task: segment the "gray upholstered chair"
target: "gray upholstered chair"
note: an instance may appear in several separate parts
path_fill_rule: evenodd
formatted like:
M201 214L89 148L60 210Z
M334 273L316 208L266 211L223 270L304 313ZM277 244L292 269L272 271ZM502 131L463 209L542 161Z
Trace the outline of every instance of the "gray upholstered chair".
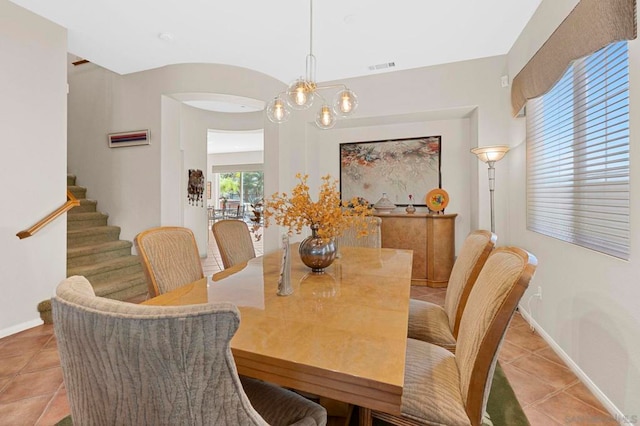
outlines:
M52 301L55 334L73 423L79 425L309 425L326 425L326 410L319 405L280 387L250 378L239 378L229 344L240 323L239 310L232 304L224 303L177 306L150 306L138 305L95 296L91 284L82 276L72 276L61 282Z
M212 231L214 237L221 256L224 268L226 269L234 265L245 262L256 257L254 246L249 229L246 223L240 220L227 219L219 221L213 224Z
M466 238L452 269L445 296L444 308L437 304L425 301L410 299L410 305L408 331L408 337L433 343L446 348L451 351L455 351L459 325L470 292L482 268L495 245L497 238L495 234L485 230L478 230L470 233Z
M408 339L406 354L405 374L400 417L365 409L361 409L361 424L370 425L373 417L398 425L481 425L497 359L497 353L515 309L534 274L537 263L536 257L521 249L512 247L502 247L494 250L486 262L469 296L467 304L461 319L455 355L443 347L414 339Z
M193 233L189 228L164 226L148 229L138 234L135 238L135 243L148 283L150 297L154 297L175 289L181 286L200 279L204 277L201 261L196 241Z
M343 231L341 235L336 238L337 247L362 247L381 248L381 218L374 216L366 216L364 217L354 217L354 224ZM363 236L359 236L359 232L363 229L367 229L368 234ZM362 221L366 221L366 226L362 226L359 222Z

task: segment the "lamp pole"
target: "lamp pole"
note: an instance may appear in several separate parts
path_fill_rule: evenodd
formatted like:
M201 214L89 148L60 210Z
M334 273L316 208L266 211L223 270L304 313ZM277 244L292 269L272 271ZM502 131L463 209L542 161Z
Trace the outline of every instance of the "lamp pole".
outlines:
M489 180L490 202L491 224L491 232L495 233L495 222L494 201L495 179L495 161L488 161L488 176Z
M495 233L495 222L494 201L495 179L495 162L503 158L505 154L509 151L509 147L504 145L497 145L493 146L480 147L471 149L471 153L475 154L477 158L488 165L488 172L490 196L491 229L491 233Z

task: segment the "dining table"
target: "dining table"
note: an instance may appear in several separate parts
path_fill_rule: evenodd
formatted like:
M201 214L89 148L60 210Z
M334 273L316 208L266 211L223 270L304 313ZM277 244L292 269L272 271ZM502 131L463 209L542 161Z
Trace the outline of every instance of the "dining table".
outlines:
M404 372L413 253L409 250L382 248L340 247L340 256L322 273L314 273L301 262L296 243L290 248L289 277L293 292L286 296L278 296L278 281L283 274L282 249L271 252L143 302L148 305L180 305L223 302L236 304L240 313L240 325L230 344L239 374L259 379L308 393L391 414L400 414Z

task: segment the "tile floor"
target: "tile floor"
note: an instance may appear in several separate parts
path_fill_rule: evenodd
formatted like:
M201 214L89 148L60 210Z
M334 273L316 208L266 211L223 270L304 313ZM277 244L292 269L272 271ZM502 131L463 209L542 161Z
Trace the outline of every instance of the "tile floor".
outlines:
M512 387L532 426L581 425L618 425L601 404L539 335L531 330L530 326L522 316L516 313L510 325L499 354L499 361ZM413 298L425 300L443 305L445 297L446 289L436 289L424 287L413 287L411 293Z
M524 319L517 313L509 329L499 356L500 361L532 426L608 424L617 424L590 392L562 362L537 333L532 332ZM0 426L11 426L52 425L70 413L69 409L52 325L42 325L25 331L0 339ZM442 304L446 290L423 287L412 287L412 297ZM202 261L205 274L209 275L222 269L219 254L210 235L210 248L208 258ZM256 245L257 256L262 254L262 243Z

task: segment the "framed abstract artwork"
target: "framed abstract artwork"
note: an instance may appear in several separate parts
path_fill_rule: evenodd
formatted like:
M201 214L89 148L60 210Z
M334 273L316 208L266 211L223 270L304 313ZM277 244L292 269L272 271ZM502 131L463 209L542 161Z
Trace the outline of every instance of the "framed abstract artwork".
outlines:
M115 133L108 134L108 141L109 147L113 148L130 146L143 145L150 145L150 133L148 129L146 130L140 130L127 132Z
M340 189L342 201L346 203L354 197L361 197L373 204L385 193L393 204L400 206L409 204L409 194L416 201L415 206L425 206L426 194L434 188L441 188L441 135L411 138L377 141L340 143Z

